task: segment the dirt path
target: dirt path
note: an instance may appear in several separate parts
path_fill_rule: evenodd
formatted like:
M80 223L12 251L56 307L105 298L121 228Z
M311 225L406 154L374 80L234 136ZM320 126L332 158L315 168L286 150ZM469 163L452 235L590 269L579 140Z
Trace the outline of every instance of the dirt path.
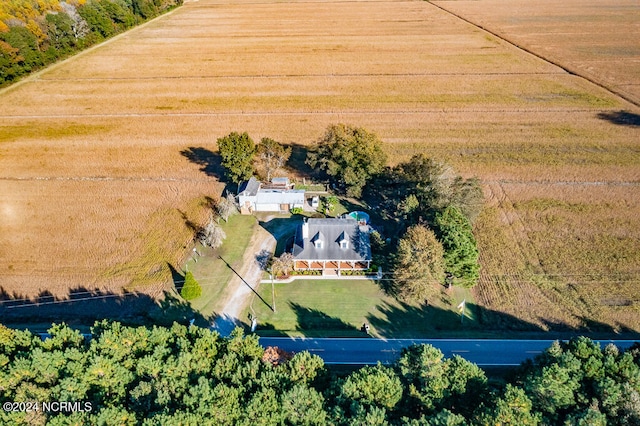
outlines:
M270 255L274 253L278 239L295 228L295 222L293 221L286 226L280 226L270 232L261 226L259 226L244 254L241 267L228 284L225 293L230 294L218 316L212 324L211 328L218 331L223 336L229 335L239 322L239 317L249 298L261 281L263 272L263 266L259 261L266 253Z

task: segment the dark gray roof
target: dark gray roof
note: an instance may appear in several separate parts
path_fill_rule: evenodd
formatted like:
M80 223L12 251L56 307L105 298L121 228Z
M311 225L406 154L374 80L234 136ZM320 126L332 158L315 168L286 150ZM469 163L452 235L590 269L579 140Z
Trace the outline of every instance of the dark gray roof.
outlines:
M251 177L248 181L245 182L240 186L239 195L246 196L256 196L260 188L261 184L255 177Z
M304 222L299 225L297 230L293 248L294 258L308 260L331 260L360 261L371 260L371 252L368 232L365 228L361 229L356 220L349 218L341 219L307 219L308 230L307 238L303 238L303 230ZM345 237L349 243L347 248L341 248L340 243ZM319 239L323 241L322 248L316 248L314 242Z

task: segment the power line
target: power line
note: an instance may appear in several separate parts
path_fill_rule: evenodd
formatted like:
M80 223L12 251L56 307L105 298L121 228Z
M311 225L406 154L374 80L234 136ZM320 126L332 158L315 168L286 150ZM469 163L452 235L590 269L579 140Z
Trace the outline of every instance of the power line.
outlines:
M38 302L31 298L9 299L0 301L0 307L7 309L12 309L24 307L28 307L52 305L77 302L115 298L139 297L141 295L151 296L150 294L141 292L136 293L108 294L99 294L86 297L53 300ZM516 275L485 275L484 278L499 278L504 277L511 278L509 282L518 284L527 283L531 283L535 284L535 282L529 279L521 278ZM559 274L553 275L537 274L538 277L572 277L601 276L598 274ZM640 279L629 280L607 281L608 284L621 283L640 283ZM394 281L394 278L378 278L371 276L365 279L376 281ZM219 283L205 283L199 285L206 288L219 286ZM73 297L79 294L91 294L95 292L91 291L82 291L84 292L73 293ZM184 280L176 280L174 284L184 284ZM212 276L198 277L199 280L210 278L215 278ZM394 275L394 272L383 272L383 275ZM295 275L304 281L305 275ZM153 297L157 297L161 291L157 291ZM325 276L325 279L332 279L331 276ZM41 296L46 298L56 296ZM633 276L640 276L637 272ZM18 304L16 302L28 302ZM14 307L10 304L17 304ZM516 277L520 279L512 279Z

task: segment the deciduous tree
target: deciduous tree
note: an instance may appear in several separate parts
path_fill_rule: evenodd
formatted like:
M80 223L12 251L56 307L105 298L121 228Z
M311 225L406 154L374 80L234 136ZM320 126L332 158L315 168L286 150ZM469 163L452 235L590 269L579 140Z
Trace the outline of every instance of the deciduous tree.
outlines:
M393 168L388 168L376 178L367 196L369 202L379 207L384 215L409 225L425 221L432 224L436 214L451 206L458 208L467 218L472 223L482 209L483 195L478 180L474 178L465 179L455 173L452 167L443 162L437 161L422 154L414 155L408 162L401 163Z
M208 222L202 230L200 231L198 236L201 243L204 245L215 249L221 246L226 238L226 234L224 231L213 218L213 216L211 216Z
M387 158L382 148L382 143L375 134L361 128L353 127L342 124L328 126L324 136L318 141L314 150L308 154L307 163L312 167L318 168L334 179L335 182L345 188L347 195L355 197L360 196L364 187L371 178L382 171L386 163Z
M264 173L267 181L270 181L274 174L285 165L291 154L291 148L284 147L281 143L269 138L262 138L257 147L257 158L260 168L264 169Z
M394 271L394 276L396 291L401 298L408 301L422 301L438 293L439 288L444 280L444 251L442 245L437 239L433 231L423 225L416 225L409 228L401 239L399 240Z
M226 222L228 221L229 217L234 214L238 213L238 208L237 203L235 197L232 193L228 192L225 197L221 198L218 202L216 206L216 210L219 216Z
M232 181L236 183L249 179L253 173L253 158L255 153L256 147L254 142L246 132L241 134L233 132L228 135L217 140L219 151L222 158L222 164L225 169L227 177Z
M182 0L76 0L67 2L56 0L2 0L0 4L0 42L8 44L10 48L0 44L0 86L13 82L19 77L72 52L88 46L97 41L127 29L144 20L182 3ZM141 12L144 8L151 13L143 16Z
M292 253L284 252L280 257L274 258L271 268L271 273L275 276L288 276L291 271L294 267L294 257Z

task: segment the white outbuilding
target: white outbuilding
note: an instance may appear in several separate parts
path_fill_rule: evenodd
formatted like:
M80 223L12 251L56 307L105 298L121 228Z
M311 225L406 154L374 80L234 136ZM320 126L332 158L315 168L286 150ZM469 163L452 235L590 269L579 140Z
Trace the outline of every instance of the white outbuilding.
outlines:
M251 214L254 212L287 212L294 208L303 208L305 201L305 191L290 189L290 185L271 185L264 187L256 178L252 177L240 187L240 191L238 195L238 203L242 214Z

